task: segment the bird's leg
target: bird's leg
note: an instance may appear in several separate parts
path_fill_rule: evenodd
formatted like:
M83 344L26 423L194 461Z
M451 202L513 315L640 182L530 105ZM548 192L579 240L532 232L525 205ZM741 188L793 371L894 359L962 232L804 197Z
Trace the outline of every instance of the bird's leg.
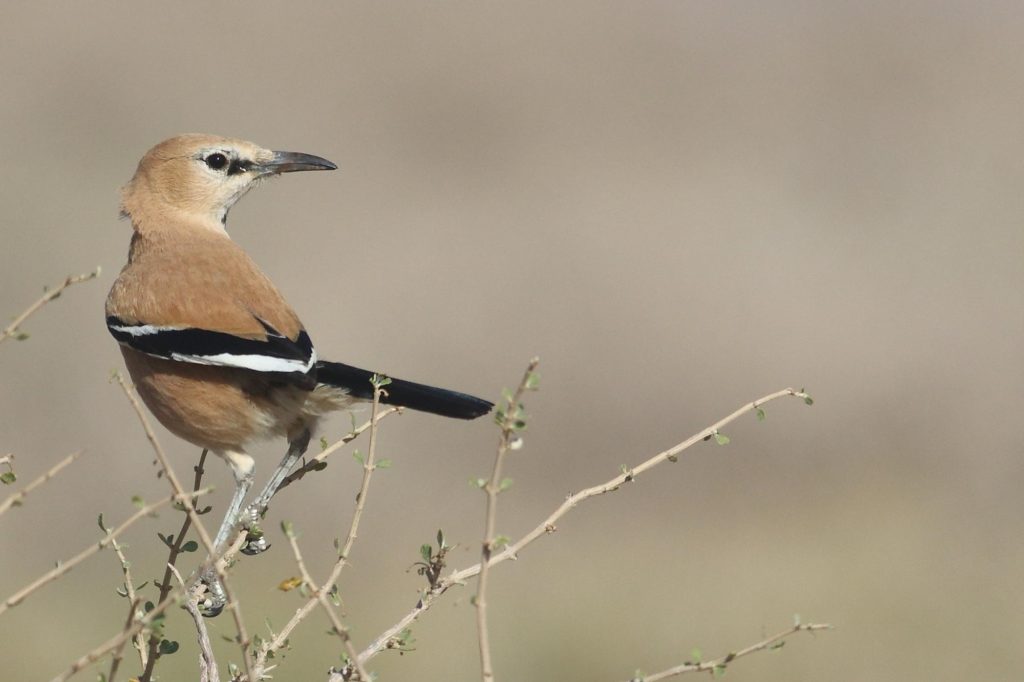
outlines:
M260 494L246 510L243 516L249 530L246 541L241 550L244 554L251 555L259 554L270 547L258 526L260 520L266 512L268 506L271 499L276 493L292 468L298 460L307 450L311 436L310 429L303 429L295 438L291 439L288 451Z
M209 558L210 564L201 572L199 581L206 586L208 597L199 603L200 611L207 617L214 617L222 611L226 603L226 595L213 562L218 560L230 541L238 522L244 500L253 483L254 462L251 457L242 453L229 452L223 454L231 469L235 479L235 490L213 544L214 554Z

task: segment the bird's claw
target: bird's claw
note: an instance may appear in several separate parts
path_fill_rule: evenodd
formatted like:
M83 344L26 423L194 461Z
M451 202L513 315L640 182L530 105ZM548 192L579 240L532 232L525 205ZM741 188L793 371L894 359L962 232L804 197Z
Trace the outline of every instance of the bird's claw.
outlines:
M206 593L197 600L198 611L205 617L210 618L218 616L223 610L227 602L226 593L218 575L211 568L203 573L193 589L198 592Z
M250 556L259 554L269 549L271 545L267 541L265 536L259 528L254 527L249 529L246 535L245 542L240 549L241 553Z
M251 556L259 554L271 548L259 524L262 516L262 512L256 504L247 509L243 514L249 518L245 526L246 532L245 541L239 551L246 555Z

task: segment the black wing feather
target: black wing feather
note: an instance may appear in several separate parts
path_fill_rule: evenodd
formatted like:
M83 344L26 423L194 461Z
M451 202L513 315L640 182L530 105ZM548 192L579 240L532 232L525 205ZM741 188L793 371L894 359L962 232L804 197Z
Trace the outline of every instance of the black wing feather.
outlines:
M228 333L196 328L160 328L148 333L132 333L126 329L145 327L126 322L115 316L108 316L106 320L108 329L117 341L142 353L167 359L204 364L223 364L227 366L240 366L232 364L203 360L216 356L246 356L287 361L308 364L313 356L313 345L307 333L303 329L295 341L281 334L265 321L257 319L267 332L266 340L248 339ZM315 385L314 370L312 366L306 371L281 371L253 369L310 388Z

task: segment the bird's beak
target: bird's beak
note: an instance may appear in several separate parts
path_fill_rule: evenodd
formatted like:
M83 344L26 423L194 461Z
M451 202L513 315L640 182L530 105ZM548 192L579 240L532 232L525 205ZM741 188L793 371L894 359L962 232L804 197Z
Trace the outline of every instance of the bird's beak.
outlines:
M337 165L323 158L313 155L297 152L275 151L271 160L258 165L262 174L277 174L289 172L319 170L337 170Z

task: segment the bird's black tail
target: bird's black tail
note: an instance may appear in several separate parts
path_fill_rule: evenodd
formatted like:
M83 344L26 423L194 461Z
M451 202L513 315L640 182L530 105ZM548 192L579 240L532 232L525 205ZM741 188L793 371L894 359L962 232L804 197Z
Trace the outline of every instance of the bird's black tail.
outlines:
M493 403L467 394L403 380L391 378L391 382L382 388L387 394L382 396L381 402L452 418L473 419L488 413L493 407ZM369 400L373 399L373 387L370 380L374 373L366 370L335 362L318 361L316 365L316 377L318 382L342 389L354 397Z

